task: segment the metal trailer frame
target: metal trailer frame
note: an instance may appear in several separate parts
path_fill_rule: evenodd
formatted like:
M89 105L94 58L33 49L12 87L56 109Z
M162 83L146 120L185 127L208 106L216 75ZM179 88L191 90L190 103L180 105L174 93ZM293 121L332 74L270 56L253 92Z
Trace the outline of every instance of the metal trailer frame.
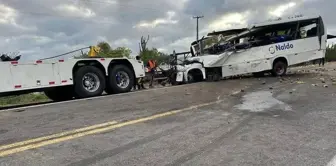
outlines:
M81 81L76 82L76 75L82 67L91 68L86 71L89 71L94 68L97 73L101 73L106 77L99 77L103 79L100 85L107 93L121 93L130 91L136 78L145 77L144 63L135 59L121 58L84 58L82 59L71 59L63 60L65 59L53 60L39 60L32 62L21 63L18 61L0 62L0 69L2 72L2 79L0 79L0 96L15 95L43 91L41 92L53 91L53 95L58 97L51 97L47 95L50 98L54 98L54 100L66 100L73 97L81 98L97 96L103 94L99 92L82 94L76 93L76 86L80 88ZM129 78L131 78L127 87L123 89L116 90L116 87L111 87L112 83L116 85L113 81L114 78L112 74L116 67L120 70L127 70L130 75ZM70 90L72 97L70 97Z

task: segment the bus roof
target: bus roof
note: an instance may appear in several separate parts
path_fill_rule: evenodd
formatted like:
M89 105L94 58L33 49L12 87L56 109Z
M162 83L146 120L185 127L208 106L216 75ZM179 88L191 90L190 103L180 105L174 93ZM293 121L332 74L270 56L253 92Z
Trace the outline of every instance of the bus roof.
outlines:
M207 36L220 35L220 34L224 36L227 36L233 34L237 34L247 30L247 28L242 28L238 29L231 29L219 31L214 31L207 34Z
M250 27L260 27L270 25L283 24L281 23L293 22L305 20L316 19L320 17L319 15L311 16L295 15L296 16L286 17L279 18L272 20L270 20L258 23L252 24L251 23Z

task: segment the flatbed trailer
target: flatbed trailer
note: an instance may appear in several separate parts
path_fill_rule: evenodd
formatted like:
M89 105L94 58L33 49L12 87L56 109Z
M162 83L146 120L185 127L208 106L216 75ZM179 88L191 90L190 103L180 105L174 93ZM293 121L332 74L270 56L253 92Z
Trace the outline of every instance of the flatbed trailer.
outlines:
M0 96L16 95L34 92L43 92L51 99L55 101L60 101L69 100L75 98L84 98L102 95L104 91L109 94L122 93L131 91L136 79L145 76L145 72L143 62L134 59L122 58L85 58L81 59L69 59L65 60L61 59L57 60L39 60L32 62L21 63L20 61L0 62L0 68L2 77L0 80Z

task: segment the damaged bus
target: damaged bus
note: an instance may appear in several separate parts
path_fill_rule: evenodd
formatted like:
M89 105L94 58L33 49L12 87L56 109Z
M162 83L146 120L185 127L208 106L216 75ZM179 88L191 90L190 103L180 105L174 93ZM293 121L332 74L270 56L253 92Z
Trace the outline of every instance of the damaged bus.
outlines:
M301 15L297 15L292 17L278 19L252 25L241 32L219 41L211 46L207 46L201 42L192 46L192 50L200 55L189 58L188 61L198 64L198 67L190 70L180 70L177 75L176 81L181 82L190 82L187 80L199 77L200 73L202 78L215 81L225 77L251 73L255 75L263 75L267 72L275 76L281 76L286 75L287 67L290 66L326 57L325 56L327 44L327 39L335 38L336 36L328 35L321 16L307 17Z
M208 33L206 37L202 37L202 39L192 42L190 49L191 57L189 57L182 62L182 64L177 65L178 72L177 73L176 81L180 83L189 83L201 81L206 79L205 69L202 63L198 57L201 57L201 59L206 61L212 59L212 54L216 54L220 49L223 49L220 43L231 37L236 35L247 30L247 28L243 28L241 29L231 29L227 30Z

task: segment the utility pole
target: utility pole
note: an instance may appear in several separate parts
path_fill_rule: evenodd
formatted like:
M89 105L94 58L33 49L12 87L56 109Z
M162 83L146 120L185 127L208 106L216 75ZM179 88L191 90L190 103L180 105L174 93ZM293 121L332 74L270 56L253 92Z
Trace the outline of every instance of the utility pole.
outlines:
M198 29L199 25L198 27L199 23L199 19L205 17L203 16L195 16L192 18L196 19L197 24L196 25L196 41L200 40L199 39L199 27Z

